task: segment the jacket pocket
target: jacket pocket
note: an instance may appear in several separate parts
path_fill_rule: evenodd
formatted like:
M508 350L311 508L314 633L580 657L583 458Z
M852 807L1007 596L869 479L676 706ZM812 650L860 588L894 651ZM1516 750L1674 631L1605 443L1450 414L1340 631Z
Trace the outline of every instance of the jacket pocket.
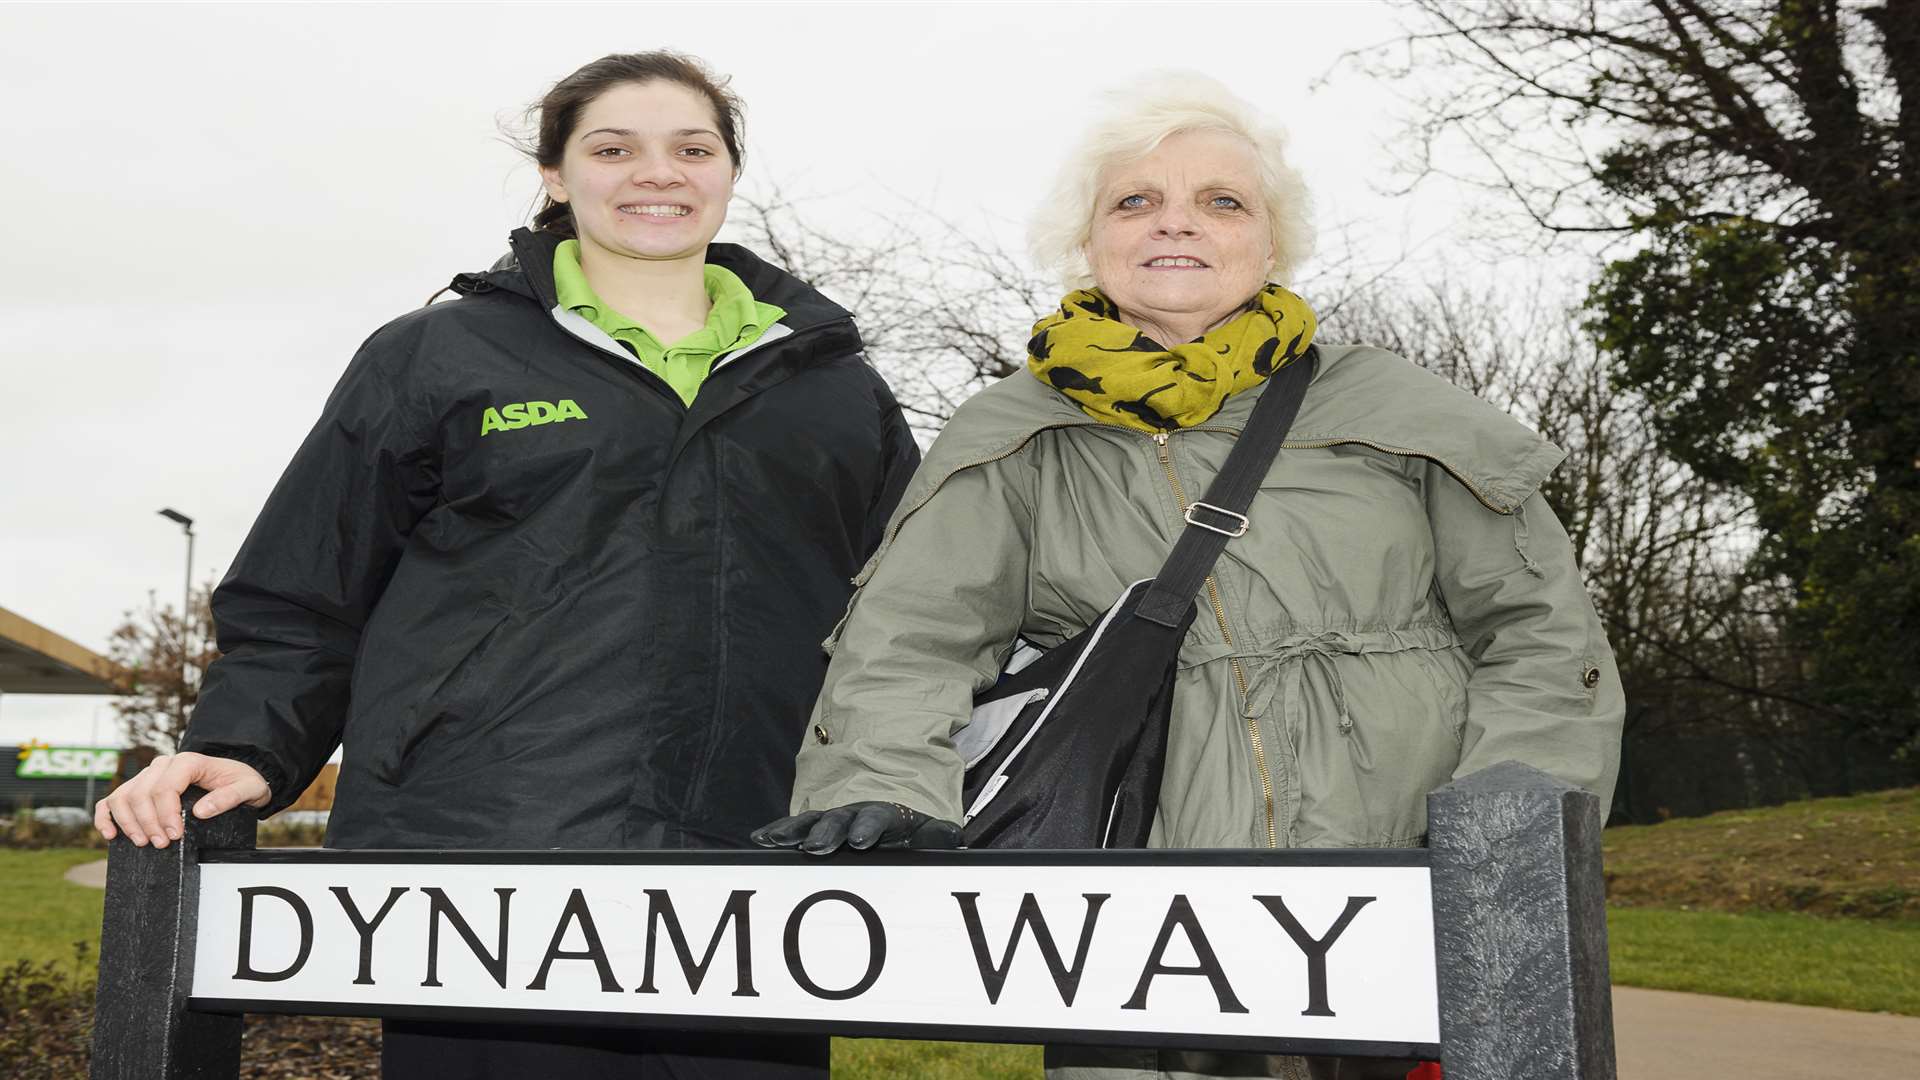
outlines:
M1298 842L1309 847L1390 846L1409 843L1425 832L1425 795L1449 778L1459 758L1460 733L1464 720L1464 694L1447 693L1446 663L1419 647L1393 652L1347 653L1327 656L1300 665L1297 751L1299 755L1301 800L1297 828Z
M377 777L387 784L400 784L413 770L424 754L476 721L489 688L488 655L511 614L505 605L489 597L474 606L455 632L448 637L420 678L419 692L398 719L373 768Z
M1462 744L1467 716L1466 682L1471 672L1471 663L1459 646L1444 650L1415 650L1412 655L1433 686L1435 703L1443 709L1450 725L1456 752Z

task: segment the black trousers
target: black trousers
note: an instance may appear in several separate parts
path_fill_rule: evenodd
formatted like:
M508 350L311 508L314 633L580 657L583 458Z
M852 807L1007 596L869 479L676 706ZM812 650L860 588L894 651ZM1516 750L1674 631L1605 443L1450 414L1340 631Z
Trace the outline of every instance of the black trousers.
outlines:
M1050 1078L1057 1080L1114 1080L1118 1078L1165 1077L1260 1080L1276 1077L1302 1077L1311 1080L1401 1080L1420 1063L1416 1061L1317 1057L1300 1058L1252 1053L1049 1045L1044 1050L1044 1063Z
M618 1029L593 1029L538 1025L456 1023L390 1020L383 1022L382 1071L383 1080L734 1080L825 1080L830 1074L830 1041L828 1037Z

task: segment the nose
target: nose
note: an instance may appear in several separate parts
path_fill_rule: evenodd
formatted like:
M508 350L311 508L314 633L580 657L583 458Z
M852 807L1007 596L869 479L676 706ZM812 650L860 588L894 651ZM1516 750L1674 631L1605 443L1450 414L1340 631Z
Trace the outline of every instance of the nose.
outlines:
M668 187L678 184L682 179L677 159L668 154L644 153L635 156L631 167L630 182L636 186Z
M1152 234L1155 239L1186 239L1199 236L1199 220L1190 207L1179 201L1170 200L1163 204L1154 220Z

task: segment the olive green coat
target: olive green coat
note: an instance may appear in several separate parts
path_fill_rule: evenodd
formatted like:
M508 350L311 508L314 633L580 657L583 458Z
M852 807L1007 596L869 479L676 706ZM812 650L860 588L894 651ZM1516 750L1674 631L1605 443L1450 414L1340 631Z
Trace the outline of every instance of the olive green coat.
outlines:
M1497 409L1393 354L1367 347L1324 347L1299 416L1250 509L1251 529L1221 556L1180 655L1171 733L1153 847L1319 847L1415 845L1425 835L1425 794L1451 779L1510 758L1611 799L1624 709L1620 680L1564 530L1536 489L1564 453ZM1261 390L1240 393L1207 423L1159 437L1096 422L1024 371L990 387L960 407L917 472L832 639L826 683L798 757L794 812L871 799L899 802L944 819L961 820L962 767L950 736L969 719L972 694L994 682L1018 634L1050 647L1094 622L1130 582L1154 576L1182 526L1183 505L1200 497L1226 457Z

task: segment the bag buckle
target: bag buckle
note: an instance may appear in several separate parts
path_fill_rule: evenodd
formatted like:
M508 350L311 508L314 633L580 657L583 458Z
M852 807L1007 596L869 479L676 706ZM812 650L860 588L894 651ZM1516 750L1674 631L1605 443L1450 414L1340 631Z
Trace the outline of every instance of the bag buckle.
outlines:
M1205 502L1194 502L1189 505L1182 516L1188 524L1207 529L1231 538L1237 538L1246 534L1250 528L1250 519L1245 515ZM1194 512L1204 509L1237 522L1237 526L1232 529L1197 519Z

